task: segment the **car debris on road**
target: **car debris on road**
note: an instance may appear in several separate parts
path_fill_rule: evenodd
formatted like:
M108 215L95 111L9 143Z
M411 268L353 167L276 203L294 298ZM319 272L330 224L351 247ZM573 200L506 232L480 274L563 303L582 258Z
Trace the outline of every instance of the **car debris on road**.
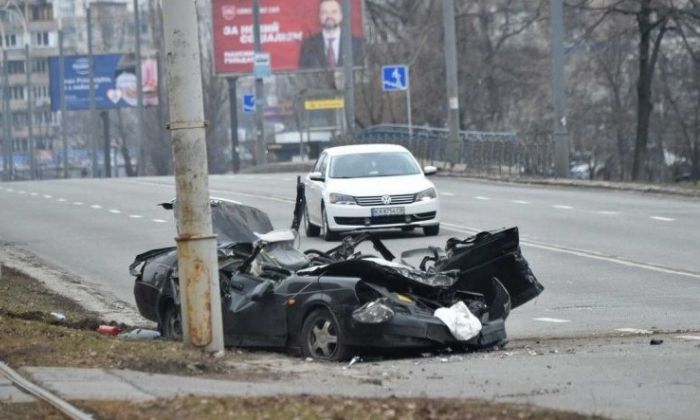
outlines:
M450 238L443 249L432 247L404 252L398 260L378 237L369 232L361 232L345 237L339 245L327 251L311 249L301 252L294 244L303 208L303 185L299 189L292 230L274 230L268 215L259 209L225 200L211 200L213 226L218 239L218 255L225 345L229 346L283 348L300 353L306 358L339 361L362 355L365 350L384 350L415 349L419 351L439 351L449 347L453 349L482 349L498 346L506 341L505 321L511 310L538 296L543 290L520 251L517 227L482 232L466 239ZM158 323L159 331L166 338L181 339L182 331L176 248L170 247L152 250L136 256L129 268L135 278L134 293L141 316ZM357 251L362 242L370 242L377 254L367 254ZM420 263L414 266L407 260L420 257ZM163 207L177 208L172 201Z

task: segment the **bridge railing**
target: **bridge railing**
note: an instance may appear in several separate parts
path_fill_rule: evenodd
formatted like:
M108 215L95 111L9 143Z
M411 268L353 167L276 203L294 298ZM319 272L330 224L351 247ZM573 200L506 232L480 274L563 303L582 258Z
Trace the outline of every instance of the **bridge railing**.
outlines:
M553 145L548 137L525 143L513 132L489 132L463 131L459 132L460 145L458 155L452 159L448 154L448 130L438 128L414 127L410 133L406 125L379 125L356 132L354 136L340 135L335 137L330 141L333 146L352 144L386 143L402 145L412 152L423 165L433 165L459 173L481 175L517 177L522 175L535 176L551 176L553 165ZM450 161L457 162L450 168Z

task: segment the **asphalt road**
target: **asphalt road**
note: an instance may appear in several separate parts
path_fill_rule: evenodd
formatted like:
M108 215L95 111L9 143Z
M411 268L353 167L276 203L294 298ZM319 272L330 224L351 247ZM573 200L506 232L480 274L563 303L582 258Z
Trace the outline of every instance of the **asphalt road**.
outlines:
M673 196L644 194L631 192L502 184L450 178L435 178L442 202L442 231L439 237L426 238L418 231L411 233L388 232L383 235L386 244L396 255L404 250L428 245L443 246L449 236L466 237L480 230L517 225L520 229L523 252L546 291L539 298L513 311L507 322L508 335L513 339L580 338L618 335L627 329L664 331L681 341L700 337L700 257L700 200ZM172 177L105 180L71 180L6 183L0 185L0 240L23 246L47 260L70 271L114 298L133 304L132 281L126 269L136 254L152 248L172 245L175 232L172 214L155 205L175 197ZM296 178L294 174L215 176L210 178L210 195L239 201L266 210L276 227L288 227L291 221ZM330 248L332 244L302 237L301 248ZM700 375L696 372L690 383L691 389L700 388ZM659 393L664 394L663 381L657 384Z

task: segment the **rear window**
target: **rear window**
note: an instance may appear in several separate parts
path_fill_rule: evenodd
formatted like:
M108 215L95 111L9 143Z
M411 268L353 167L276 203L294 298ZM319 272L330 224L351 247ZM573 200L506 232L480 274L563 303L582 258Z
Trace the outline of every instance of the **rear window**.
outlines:
M412 175L421 174L420 169L411 155L407 152L377 152L373 153L363 153L335 156L331 161L330 178L355 178L376 177L395 176Z

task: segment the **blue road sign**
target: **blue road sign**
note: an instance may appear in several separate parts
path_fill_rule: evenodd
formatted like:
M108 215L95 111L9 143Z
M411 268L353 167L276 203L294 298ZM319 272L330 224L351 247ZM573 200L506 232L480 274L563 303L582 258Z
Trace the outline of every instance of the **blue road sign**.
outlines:
M404 65L391 65L382 67L382 83L383 91L403 91L409 89L409 78L408 67Z
M245 94L247 95L243 95L243 102L242 106L244 114L245 113L255 113L255 95L251 94Z

